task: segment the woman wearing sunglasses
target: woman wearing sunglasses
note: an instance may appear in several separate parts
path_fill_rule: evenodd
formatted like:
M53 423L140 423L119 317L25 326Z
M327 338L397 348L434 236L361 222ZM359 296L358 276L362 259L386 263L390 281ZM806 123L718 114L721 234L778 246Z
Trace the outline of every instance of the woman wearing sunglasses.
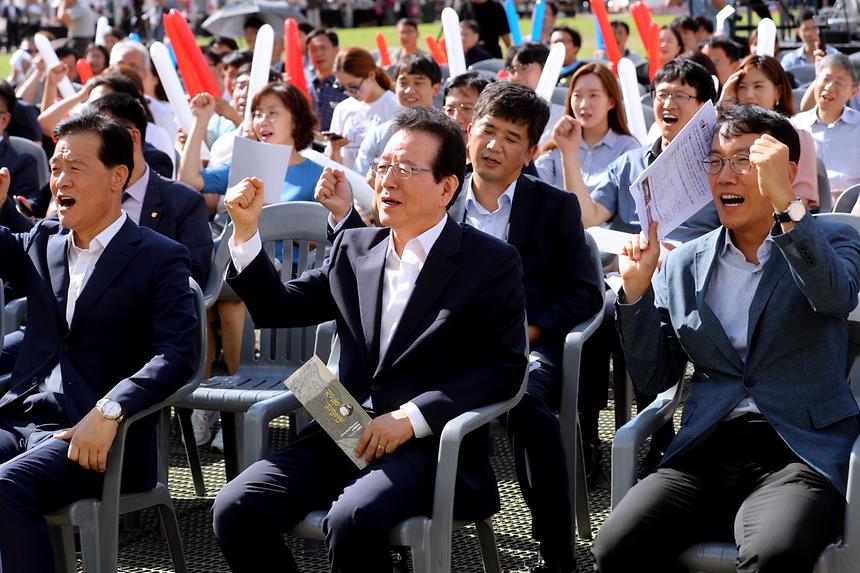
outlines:
M335 107L328 136L330 140L326 153L333 159L340 162L348 168L352 168L362 140L375 126L392 118L394 113L400 106L399 102L392 89L391 80L383 69L377 66L371 54L360 48L349 48L340 52L336 59L334 72L338 85L349 97L341 102Z

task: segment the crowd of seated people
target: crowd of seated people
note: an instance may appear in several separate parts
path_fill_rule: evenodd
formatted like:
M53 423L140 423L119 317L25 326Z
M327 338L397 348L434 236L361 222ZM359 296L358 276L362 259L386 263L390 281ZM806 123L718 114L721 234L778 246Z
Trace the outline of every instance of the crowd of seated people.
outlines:
M773 58L715 32L710 18L682 17L660 29L659 71L640 85L655 119L643 141L634 137L619 83L603 54L584 54L580 30L553 20L559 9L551 2L552 21L536 40L509 46L495 73L479 67L455 77L420 46L417 21L400 19L390 67L365 47L342 45L335 29L301 27L307 93L287 78L279 42L267 85L248 95L259 19L246 21L247 49L219 36L200 50L219 90L190 97L191 131L182 131L145 45L131 38L90 45L80 38L56 49L59 62L46 68L41 59L0 88L0 274L8 300L28 297L27 329L4 333L0 377L11 374L0 409L0 571L52 571L43 514L98 490L117 423L164 398L187 379L198 352L206 352L206 375L238 372L246 311L259 327L288 327L336 321L339 337L338 377L373 416L356 453L368 466L359 470L314 423L293 441L248 467L217 494L212 514L215 537L232 571L262 571L273 562L298 570L282 535L314 509L328 509L324 529L333 571L391 571L387 532L402 519L430 512L440 434L446 423L467 410L511 398L525 382L525 394L503 421L537 551L532 572L577 572L570 484L560 421L565 337L575 326L603 312L602 325L586 344L579 379L579 415L588 483L599 479L608 447L598 435L598 414L607 404L610 356L622 355L640 409L694 368L680 429L667 422L651 439L639 481L601 527L593 549L599 571L674 571L678 555L695 542L716 536L738 545L738 571L810 571L822 549L838 535L845 506L848 454L860 431L860 413L845 383L846 319L860 292L860 238L853 229L811 216L860 182L854 135L860 136L860 68L849 56L821 42L812 12L801 13L796 31L800 47ZM278 202L316 201L328 209L329 256L321 267L282 285L276 267L292 254L284 248L270 262L257 229L266 189L255 176L229 186L236 136L292 148ZM631 187L708 101L716 107L717 127L703 163L714 199L666 236L663 259L655 226L643 231ZM484 430L463 441L454 514L482 521L500 509ZM195 313L186 279L207 284L216 238L228 219L233 225L226 278L233 291L210 309L208 348L190 349ZM468 65L499 57L508 26L485 21L498 1L469 1L459 27ZM620 255L603 258L605 276L600 277L586 237L595 226L630 234ZM556 89L567 96L548 103L535 92L554 44L566 46ZM196 446L224 449L215 411L192 414ZM148 436L131 436L143 486L151 482ZM644 66L646 59L630 51L631 27L619 19L611 24L623 55ZM354 199L350 169L375 191L370 207ZM96 75L82 84L76 76L76 57L85 58ZM814 65L815 79L799 87L791 69ZM75 94L61 98L58 85L71 79ZM97 323L117 314L109 334ZM821 197L824 177L833 197Z

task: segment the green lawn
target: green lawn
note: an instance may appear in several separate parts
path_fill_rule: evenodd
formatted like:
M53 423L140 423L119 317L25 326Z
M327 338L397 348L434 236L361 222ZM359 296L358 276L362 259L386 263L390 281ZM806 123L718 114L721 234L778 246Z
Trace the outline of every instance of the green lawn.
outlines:
M395 28L391 26L384 27L366 27L338 30L341 46L360 46L372 51L376 49L376 34L380 31L384 33L389 47L393 49L397 44ZM582 57L589 57L595 49L594 31L593 20L588 16L575 17L560 19L559 22L572 26L579 31L583 38ZM631 28L630 49L641 54L645 54L638 38L632 19L628 14L611 18L626 21ZM420 27L421 44L424 48L423 38L427 33L435 37L441 34L441 23L437 22L433 24L423 24ZM5 78L9 73L9 62L10 54L0 54L0 78ZM531 26L531 20L520 20L520 26L523 36L530 34ZM655 15L654 20L662 25L672 20L675 15Z

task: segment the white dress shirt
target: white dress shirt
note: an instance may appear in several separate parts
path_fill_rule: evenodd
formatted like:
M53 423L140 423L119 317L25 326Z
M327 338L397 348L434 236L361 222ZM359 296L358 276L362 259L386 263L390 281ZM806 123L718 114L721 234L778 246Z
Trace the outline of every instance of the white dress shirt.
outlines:
M74 231L70 232L67 236L69 279L65 317L67 325L71 325L74 315L76 302L87 283L99 259L110 242L124 224L128 215L123 211L115 221L90 241L89 247L85 249L76 246L73 239ZM43 392L47 390L58 393L62 393L62 375L59 361L46 380L39 384L39 391Z
M138 181L128 187L123 194L122 208L126 213L135 223L139 225L142 212L143 204L150 175L149 167L146 166L144 173Z
M860 182L860 164L857 160L857 143L860 139L860 112L846 106L838 119L830 124L823 122L818 116L817 107L794 116L791 121L796 128L809 132L815 142L816 154L826 167L828 179L833 190L844 190L851 186Z
M766 264L771 254L773 243L770 233L757 250L758 265L747 261L742 252L735 247L727 230L725 241L718 253L705 294L705 301L717 317L734 349L743 362L747 361L748 349L749 310ZM739 402L726 418L727 421L746 413L760 413L752 397L747 396Z
M479 230L506 242L510 226L509 221L517 182L515 179L499 198L497 208L491 212L482 206L475 198L471 174L467 176L463 185L466 190L465 207L465 222Z
M398 256L395 250L393 239L389 237L383 276L382 304L379 335L380 339L379 360L383 358L398 328L400 320L414 289L416 281L432 248L440 235L447 221L445 214L438 223L423 233L407 242L403 249L402 256ZM236 245L232 236L228 241L232 260L237 272L241 273L254 259L263 247L258 232L253 237L241 245ZM415 437L419 438L431 435L432 431L420 410L412 401L399 406L407 415L412 426ZM370 398L361 405L366 408L372 408L372 399Z

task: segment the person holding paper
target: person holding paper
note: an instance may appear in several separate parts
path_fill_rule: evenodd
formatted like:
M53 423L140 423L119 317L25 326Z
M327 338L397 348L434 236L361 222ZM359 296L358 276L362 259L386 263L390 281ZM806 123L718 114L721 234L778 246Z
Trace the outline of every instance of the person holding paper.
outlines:
M404 518L430 512L440 433L447 422L463 412L513 396L521 386L526 369L525 304L520 260L515 248L450 218L445 212L460 187L465 168L465 146L458 126L439 112L423 108L405 108L398 117L398 129L374 165L376 193L383 229L348 229L339 234L323 266L283 285L261 246L257 226L264 191L258 178L248 178L229 190L226 203L234 225L228 281L246 303L257 325L271 327L297 326L336 320L340 344L338 379L359 403L372 410L374 419L365 431L355 454L370 464L361 471L316 424L310 424L286 447L253 464L220 491L213 506L214 530L224 556L234 573L270 570L272 562L288 573L299 571L281 535L312 510L329 508L324 525L332 572L390 572L389 529ZM454 516L483 519L499 508L498 491L488 458L486 428L468 435L462 443ZM317 188L321 195L350 196L343 172L326 168Z
M638 235L628 245L618 260L623 286L616 309L628 369L635 384L648 393L657 393L675 384L688 361L695 367L679 430L657 471L635 485L618 504L598 533L593 549L600 572L677 571L676 556L697 541L733 538L739 549L738 572L811 572L821 551L841 530L849 455L860 428L857 405L846 380L848 334L845 317L856 307L860 285L860 235L849 226L812 218L790 187L800 152L798 136L786 117L756 106L737 105L719 115L710 154L704 159L722 227L671 252L654 280L658 257L656 226L651 228L647 245Z
M535 161L535 165L542 180L560 189L566 189L572 192L577 185L584 185L589 193L602 178L607 166L624 153L640 146L638 141L631 135L627 125L622 97L616 78L606 66L592 63L581 66L572 77L565 107L565 116L557 121L554 127L565 133L569 123L571 137L553 138L541 148L541 154ZM571 185L566 185L566 176L569 172Z

